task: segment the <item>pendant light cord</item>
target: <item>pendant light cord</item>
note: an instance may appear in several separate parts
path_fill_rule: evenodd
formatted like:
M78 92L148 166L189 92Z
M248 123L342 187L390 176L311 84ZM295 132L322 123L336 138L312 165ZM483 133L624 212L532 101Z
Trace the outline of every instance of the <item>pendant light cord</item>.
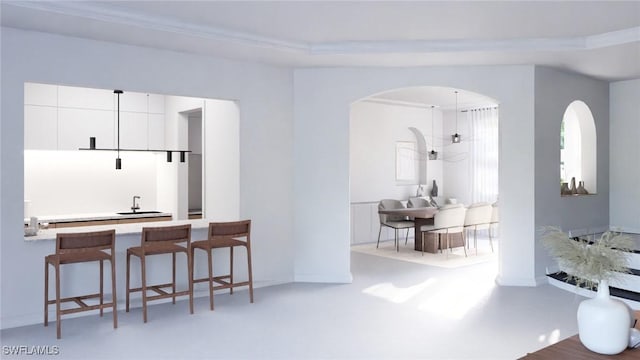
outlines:
M455 97L455 118L456 126L456 130L455 132L457 136L458 132L457 134L458 126L458 91L455 91L456 96Z
M435 146L434 133L435 135L434 126L434 105L432 105L431 108L431 113L432 131L432 152L436 151L435 150Z
M119 102L120 96L120 92L116 92L117 94L117 156L119 159L120 143L120 100Z

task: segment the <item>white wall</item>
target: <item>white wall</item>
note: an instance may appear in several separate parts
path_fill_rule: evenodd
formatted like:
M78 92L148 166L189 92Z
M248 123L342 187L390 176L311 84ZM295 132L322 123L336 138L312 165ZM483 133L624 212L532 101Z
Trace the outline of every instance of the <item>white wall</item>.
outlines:
M627 232L640 233L640 163L640 79L610 83L610 222L611 226Z
M418 107L384 104L364 100L356 102L351 106L350 127L349 135L350 139L350 188L351 202L376 202L384 198L404 200L416 195L417 186L419 178L419 161L425 161L427 154L420 154L416 145L415 162L416 172L414 182L396 181L396 145L398 141L417 143L416 135L408 128L413 127L421 131L427 139L427 143L431 145L431 109ZM442 184L442 162L426 160L427 165L426 172L429 188L431 184L431 179L435 178L438 184ZM442 125L441 114L440 110L434 110L435 130L439 133L435 138L440 138L440 130ZM426 150L432 150L430 146Z
M207 180L204 191L205 201L203 211L206 218L218 221L227 221L236 219L239 215L240 209L238 198L240 191L239 166L240 148L239 137L234 135L239 133L239 110L237 104L231 101L206 99L203 114L204 137L208 140L203 145L203 170L204 176Z
M500 204L502 214L499 283L510 285L534 285L538 283L535 272L534 181L534 66L484 66L471 67L405 68L401 69L377 68L300 69L295 71L294 142L294 235L296 239L295 278L300 281L349 281L351 277L349 267L349 200L349 112L352 102L383 91L410 86L449 86L487 95L500 103Z
M546 226L558 226L566 230L602 231L607 229L609 224L609 86L606 82L545 67L536 67L535 74L535 207L535 220L536 230ZM590 107L595 122L597 141L597 178L598 190L597 194L569 197L561 197L559 192L560 180L560 127L566 108L575 100L582 100ZM536 241L536 273L544 275L546 266L554 264L550 259L540 241ZM523 131L513 135L521 138L525 133ZM513 181L522 181L524 176L519 176ZM539 240L540 232L537 230L535 239ZM500 202L503 195L500 191ZM504 163L500 162L501 170Z
M188 54L4 28L0 31L2 51L1 76L0 175L0 246L1 270L0 321L3 328L42 322L43 257L55 250L53 241L27 242L23 240L22 213L24 189L24 124L23 86L25 82L34 82L153 93L236 100L240 107L240 211L240 217L252 219L252 245L254 278L258 286L293 281L292 192L292 128L292 72L286 69ZM73 281L82 284L95 283L95 275L75 272ZM117 249L117 274L124 274L124 248L122 243ZM136 243L134 238L125 245Z

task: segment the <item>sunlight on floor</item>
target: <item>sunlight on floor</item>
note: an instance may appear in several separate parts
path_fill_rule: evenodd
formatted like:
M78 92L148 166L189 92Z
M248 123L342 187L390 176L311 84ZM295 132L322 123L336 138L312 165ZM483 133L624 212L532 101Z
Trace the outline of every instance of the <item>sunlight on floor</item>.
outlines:
M435 315L457 320L462 319L468 311L474 307L481 306L496 285L492 276L473 276L459 281L451 282L445 284L436 292L419 305L419 310L431 313Z
M558 342L560 337L560 331L559 329L555 329L548 334L541 334L538 338L539 343L544 343L548 345L554 344Z
M371 286L361 291L365 294L375 296L397 304L403 303L411 299L436 282L433 278L419 284L404 288L399 288L391 283L382 283Z

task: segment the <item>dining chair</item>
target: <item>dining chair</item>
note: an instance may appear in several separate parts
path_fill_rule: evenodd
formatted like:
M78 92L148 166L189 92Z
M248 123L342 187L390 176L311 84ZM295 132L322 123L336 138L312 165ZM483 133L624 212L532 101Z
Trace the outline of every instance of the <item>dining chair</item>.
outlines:
M56 304L56 328L57 338L61 339L61 315L99 309L102 318L104 308L112 308L114 329L117 328L117 309L115 263L115 230L75 233L57 233L56 238L56 253L45 257L44 306L44 326L48 326L48 305ZM99 293L95 294L79 295L65 298L61 298L61 265L93 262L98 260L100 273ZM104 284L103 267L104 261L110 261L111 273L112 298L110 303L104 303ZM53 266L55 271L55 289L56 295L55 300L49 300L49 266ZM71 302L76 304L80 307L61 309L61 303ZM99 298L99 304L89 305L84 301L95 298Z
M379 217L380 225L378 238L376 248L378 248L380 240L382 228L387 227L394 229L395 241L396 249L399 253L398 229L406 229L407 231L405 239L405 244L407 243L409 232L409 230L415 226L414 221L409 220L407 216L382 214L379 213ZM393 199L382 199L378 205L378 210L397 209L404 209L405 207L401 201Z
M474 244L476 256L478 252L477 241L477 230L481 230L485 229L489 231L489 235L492 252L493 252L493 248L491 240L490 228L492 213L492 208L491 204L484 202L479 202L470 205L467 209L464 222L464 230L467 231L473 230L474 238Z
M147 323L147 302L157 300L168 298L172 298L173 304L175 304L177 296L189 296L189 301L190 313L193 314L193 286L191 273L192 269L191 260L191 224L181 225L157 227L143 227L141 237L141 245L136 247L131 247L127 249L126 258L127 263L126 276L126 312L129 312L130 304L130 292L142 292L143 322ZM172 282L168 283L152 285L147 284L146 259L149 256L157 255L172 254ZM187 290L180 291L176 291L176 253L185 253L187 260ZM131 256L135 256L140 259L141 269L141 287L135 288L130 288L130 260ZM147 296L147 290L154 291L157 295ZM171 288L170 292L165 291L163 288Z
M424 225L420 227L422 248L422 255L424 255L425 242L425 234L429 232L437 234L438 238L438 247L442 251L442 235L444 235L446 240L446 249L451 250L451 243L450 238L452 234L463 234L466 209L462 204L452 204L448 205L442 206L434 216L434 225ZM467 255L464 237L464 235L462 245L466 257Z
M232 222L213 222L209 224L208 235L207 240L200 240L192 243L191 254L192 259L194 259L196 249L204 250L207 254L208 264L208 277L197 279L193 278L192 283L204 282L208 282L209 287L210 305L210 309L214 311L214 290L223 289L230 289L230 293L233 294L233 288L241 286L249 286L249 293L250 303L253 303L253 284L251 256L251 220L244 220ZM246 251L248 271L248 281L235 281L233 268L234 260L234 247L244 247ZM221 248L228 248L230 252L230 269L228 274L222 275L214 276L213 271L213 265L212 250ZM239 239L244 237L244 241ZM219 284L214 287L214 283ZM195 276L192 270L192 276Z
M408 199L407 208L413 208L428 207L432 207L432 205L429 200L425 197L412 197Z

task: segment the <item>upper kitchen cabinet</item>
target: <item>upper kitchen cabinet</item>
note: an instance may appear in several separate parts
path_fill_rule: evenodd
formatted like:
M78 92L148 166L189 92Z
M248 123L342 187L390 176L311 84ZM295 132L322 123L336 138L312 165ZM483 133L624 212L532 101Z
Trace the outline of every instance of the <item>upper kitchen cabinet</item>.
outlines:
M25 83L24 88L24 104L27 105L58 107L57 98L58 100L58 86L56 85L43 84L31 83Z
M116 148L118 144L117 120L118 98L111 90L29 83L25 83L24 93L25 105L25 149L50 150L76 150L89 147L89 137L96 137L96 148ZM161 95L132 92L125 91L120 97L120 148L141 150L165 148L165 122L164 109L165 97Z
M58 148L57 130L58 112L56 106L24 105L24 112L25 123L24 130L24 148L30 150L54 150Z
M56 85L25 83L24 90L24 148L40 150L57 149L57 123L58 119L57 106L58 89Z
M113 111L116 107L116 98L111 90L98 89L63 86L58 86L58 106L62 108L75 108L80 109L103 110Z
M104 110L96 110L73 108L59 108L58 135L58 150L76 150L89 147L89 137L96 137L96 148L114 148L116 144L114 140L114 126L115 121L113 112Z
M164 96L160 95L131 92L126 92L120 96L120 147L125 149L150 150L163 149L165 143L164 138L165 134L164 129ZM117 139L117 128L115 135Z

